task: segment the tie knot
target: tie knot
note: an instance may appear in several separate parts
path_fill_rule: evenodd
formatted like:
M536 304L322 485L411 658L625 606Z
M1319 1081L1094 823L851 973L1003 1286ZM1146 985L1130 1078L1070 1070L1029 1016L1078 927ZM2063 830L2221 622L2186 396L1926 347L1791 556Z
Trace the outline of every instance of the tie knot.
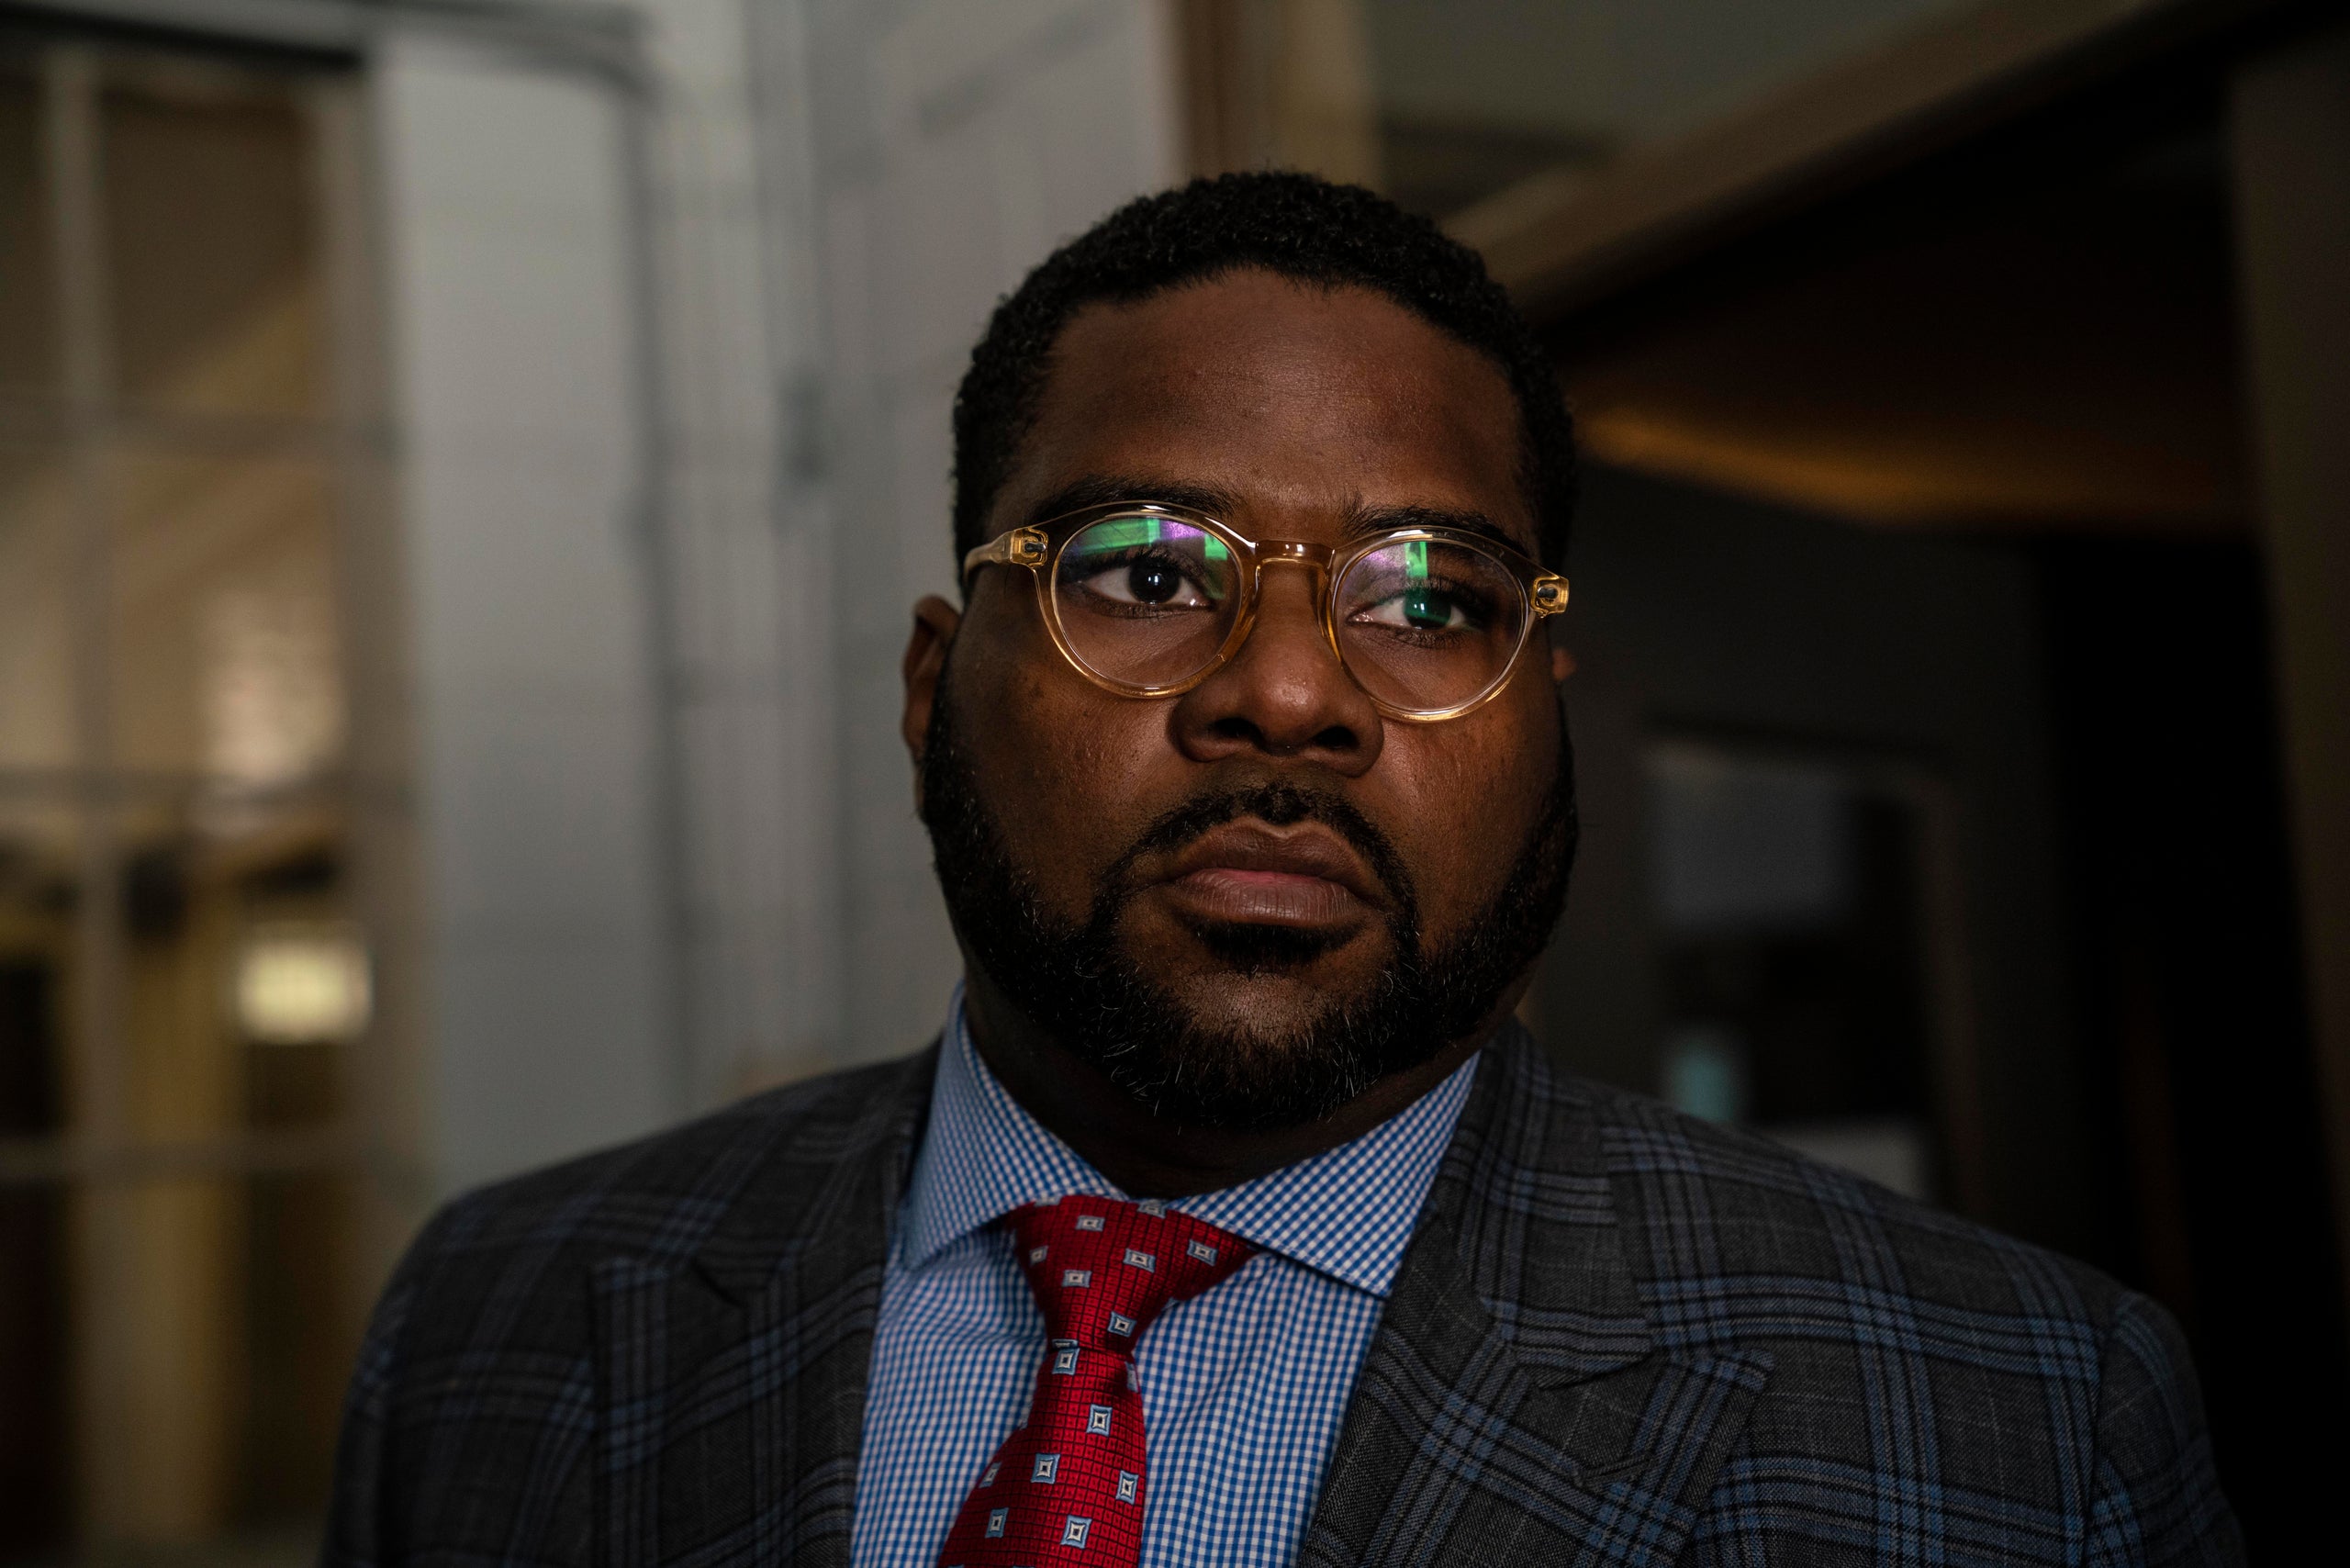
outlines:
M1053 1202L1024 1206L1011 1216L1020 1260L1045 1318L1048 1338L1130 1356L1137 1338L1169 1302L1194 1296L1231 1275L1253 1255L1253 1248L1229 1233L1150 1200L1136 1203L1088 1195L1070 1195Z

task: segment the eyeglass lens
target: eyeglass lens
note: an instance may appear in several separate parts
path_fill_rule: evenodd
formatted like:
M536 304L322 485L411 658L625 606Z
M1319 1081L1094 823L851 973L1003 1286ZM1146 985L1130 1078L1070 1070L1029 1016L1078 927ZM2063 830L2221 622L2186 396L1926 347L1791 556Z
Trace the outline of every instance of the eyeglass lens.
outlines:
M1402 711L1437 712L1475 700L1505 672L1522 640L1529 610L1517 576L1497 559L1472 546L1448 541L1402 540L1358 556L1332 586L1332 607L1339 650L1351 675L1375 698ZM1226 642L1241 608L1242 567L1232 546L1207 528L1160 516L1125 514L1090 522L1064 544L1051 585L1064 641L1082 665L1113 684L1140 689L1176 688L1208 668Z
M1437 711L1475 700L1504 674L1522 640L1528 608L1516 575L1483 551L1452 542L1415 540L1393 543L1359 557L1333 586L1333 618L1348 671L1375 698L1403 711Z

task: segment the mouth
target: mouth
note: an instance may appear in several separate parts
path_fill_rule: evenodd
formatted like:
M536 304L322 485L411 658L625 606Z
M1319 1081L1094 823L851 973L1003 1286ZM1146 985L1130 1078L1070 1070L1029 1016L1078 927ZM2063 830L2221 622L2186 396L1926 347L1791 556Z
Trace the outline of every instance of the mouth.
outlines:
M1311 822L1277 829L1259 821L1243 819L1209 831L1174 857L1161 884L1179 912L1195 924L1279 926L1305 931L1329 931L1362 924L1385 909L1391 901L1357 853L1334 832Z

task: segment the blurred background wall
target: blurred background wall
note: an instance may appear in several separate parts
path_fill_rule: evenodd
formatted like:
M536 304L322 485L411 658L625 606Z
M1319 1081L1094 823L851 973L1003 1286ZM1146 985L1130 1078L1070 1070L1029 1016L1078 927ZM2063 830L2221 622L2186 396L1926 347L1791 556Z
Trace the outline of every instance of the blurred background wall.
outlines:
M1567 922L1526 1011L1572 1066L1737 1122L2112 1271L2181 1315L2206 1375L2222 1472L2261 1547L2311 1529L2344 1440L2301 1417L2347 1393L2341 1285L2350 1151L2350 43L2330 6L2272 0L17 0L0 25L0 1561L279 1561L310 1550L348 1356L383 1271L438 1198L809 1073L914 1049L935 1029L957 969L896 736L897 665L915 596L949 589L947 409L990 306L1054 245L1127 196L1202 171L1291 164L1374 185L1481 247L1554 347L1591 457L1566 634L1587 834Z

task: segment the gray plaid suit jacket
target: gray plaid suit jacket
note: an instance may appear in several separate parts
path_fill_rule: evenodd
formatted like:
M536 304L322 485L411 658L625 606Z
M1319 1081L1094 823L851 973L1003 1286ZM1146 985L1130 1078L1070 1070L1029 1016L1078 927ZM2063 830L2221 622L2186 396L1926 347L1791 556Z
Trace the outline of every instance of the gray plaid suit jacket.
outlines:
M1365 1363L1299 1561L1303 1565L2241 1562L2242 1542L2215 1480L2188 1360L2162 1310L2087 1271L1747 1137L1561 1074L1515 1025L1488 1047ZM927 1104L935 1053L770 1093L677 1130L462 1198L429 1225L384 1295L352 1383L325 1562L345 1568L408 1564L707 1568L847 1563L863 1399L890 1226Z

